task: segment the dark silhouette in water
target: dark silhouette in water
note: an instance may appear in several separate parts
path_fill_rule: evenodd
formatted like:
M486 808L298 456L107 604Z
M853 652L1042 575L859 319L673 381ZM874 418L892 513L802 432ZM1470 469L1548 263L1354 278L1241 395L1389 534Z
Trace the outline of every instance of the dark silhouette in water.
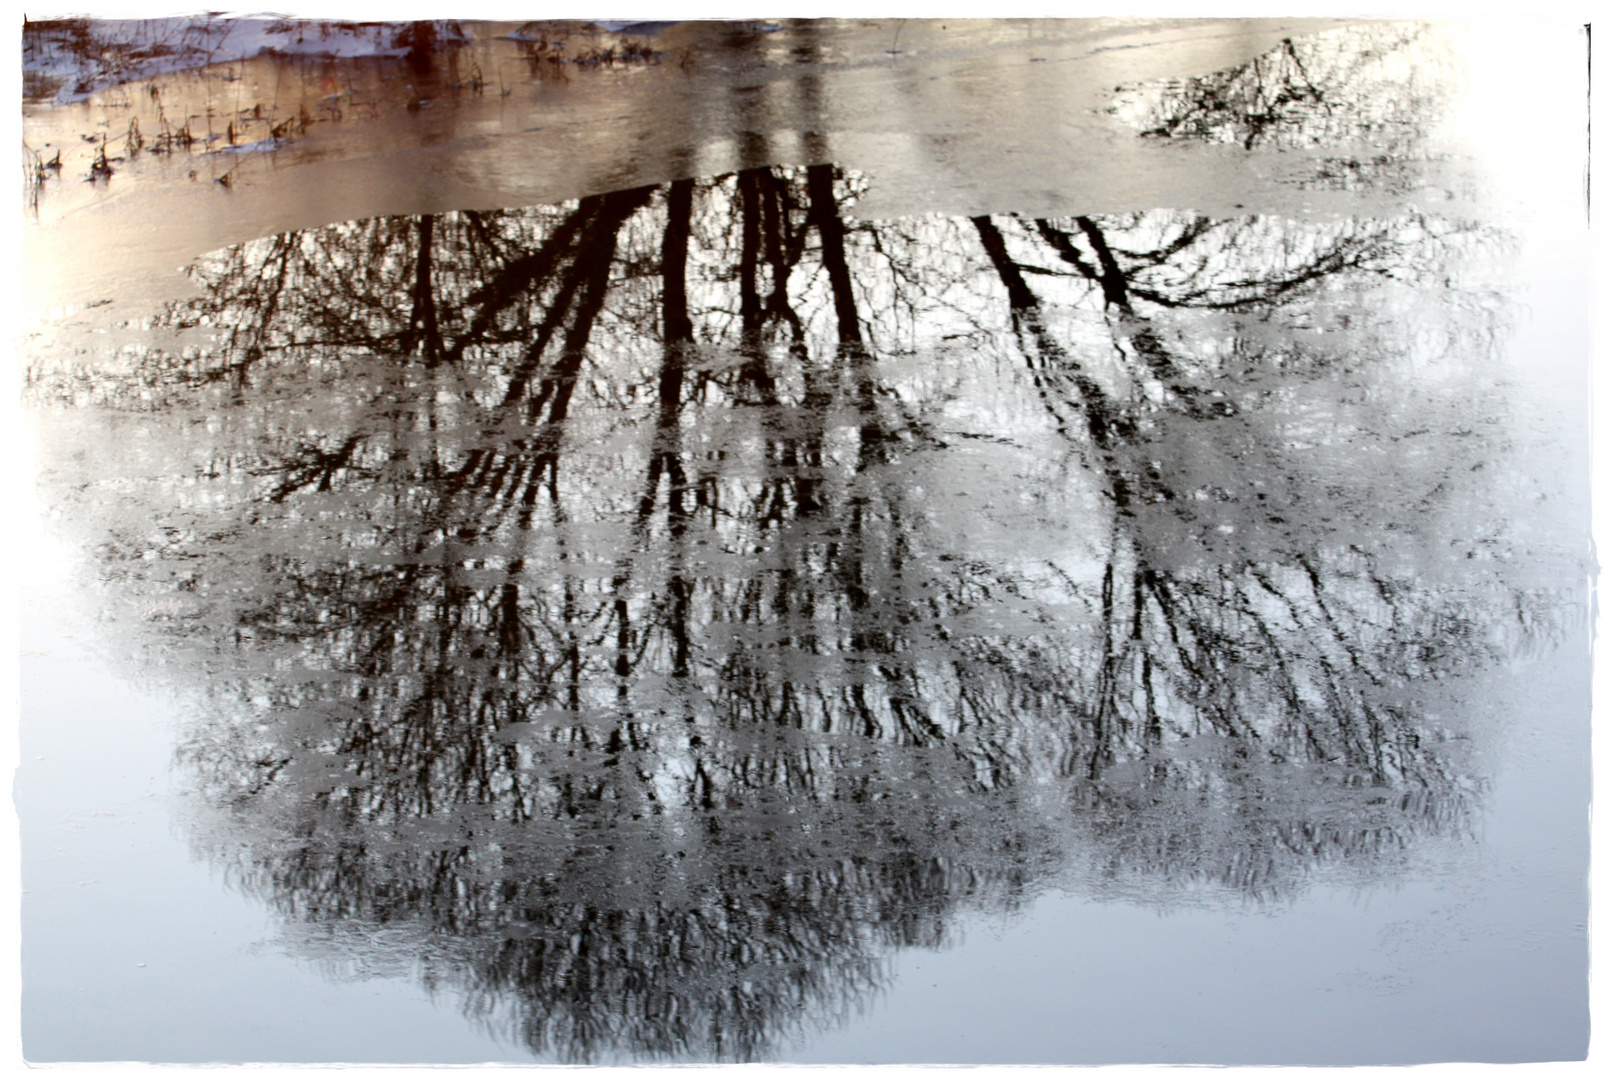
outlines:
M417 77L427 76L433 69L439 45L439 36L436 25L430 20L417 20L407 24L396 36L396 46L408 49L406 59Z

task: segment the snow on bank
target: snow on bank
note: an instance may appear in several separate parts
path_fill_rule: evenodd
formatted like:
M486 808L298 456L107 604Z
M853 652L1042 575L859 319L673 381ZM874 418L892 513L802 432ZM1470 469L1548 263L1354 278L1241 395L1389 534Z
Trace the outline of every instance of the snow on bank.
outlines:
M418 39L413 24L198 16L123 20L66 19L25 22L23 34L24 93L30 98L65 103L80 101L116 84L161 74L250 58L264 53L321 57L404 56ZM447 20L426 23L429 46L462 44L466 37L456 21Z

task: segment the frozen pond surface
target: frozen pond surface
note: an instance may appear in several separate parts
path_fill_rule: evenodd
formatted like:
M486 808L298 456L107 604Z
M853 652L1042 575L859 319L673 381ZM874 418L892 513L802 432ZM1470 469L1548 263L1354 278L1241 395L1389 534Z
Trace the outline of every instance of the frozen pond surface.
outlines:
M68 145L64 176L123 135L112 175L43 183L27 231L26 419L38 492L22 642L23 1039L30 1061L1385 1063L1580 1059L1587 1050L1589 632L1587 262L1582 212L1582 38L1568 27L1492 35L1443 25L1207 22L993 24L747 24L565 40L480 32L433 58L258 58L25 111L29 145ZM189 115L240 144L132 149ZM653 52L614 64L574 62L626 44ZM1531 72L1525 109L1505 88Z

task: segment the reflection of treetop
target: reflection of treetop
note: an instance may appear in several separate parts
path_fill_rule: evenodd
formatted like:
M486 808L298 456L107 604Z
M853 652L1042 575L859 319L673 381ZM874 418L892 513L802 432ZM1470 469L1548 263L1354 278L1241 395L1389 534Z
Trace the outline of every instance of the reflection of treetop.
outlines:
M1159 890L1201 881L1260 895L1291 889L1317 866L1382 867L1416 836L1460 829L1474 791L1447 726L1420 713L1453 676L1505 653L1549 611L1493 573L1447 589L1416 559L1449 544L1438 523L1480 495L1469 441L1400 442L1454 424L1466 403L1353 392L1361 367L1388 390L1428 361L1490 354L1497 309L1449 286L1454 265L1493 238L1423 216L1313 224L1172 214L847 223L839 210L857 183L817 165L596 196L556 209L377 219L270 238L224 252L197 271L204 295L171 313L176 328L214 327L217 343L178 355L149 349L92 388L112 402L203 405L217 418L208 459L157 496L178 508L119 532L106 551L111 573L181 599L164 632L205 656L219 719L195 732L188 751L212 792L266 838L217 850L247 886L304 919L404 926L455 959L448 977L535 1047L586 1060L610 1051L743 1058L765 1053L801 1011L849 1008L879 977L882 949L937 940L958 906L1010 904L1059 868Z

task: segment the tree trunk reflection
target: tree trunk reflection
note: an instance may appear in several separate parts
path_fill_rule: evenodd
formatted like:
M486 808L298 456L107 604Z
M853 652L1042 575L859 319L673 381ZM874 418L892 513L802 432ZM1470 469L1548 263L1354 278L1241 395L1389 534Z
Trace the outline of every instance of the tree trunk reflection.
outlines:
M1465 829L1483 781L1465 757L1454 678L1507 658L1571 613L1495 569L1446 584L1416 561L1443 499L1501 499L1471 467L1491 443L1444 439L1430 458L1381 437L1468 414L1468 402L1357 404L1345 367L1399 380L1427 343L1394 318L1408 291L1447 310L1449 335L1493 349L1503 309L1459 294L1456 266L1494 236L1423 216L1317 223L1175 214L855 222L843 213L860 179L818 164L600 195L563 208L352 222L242 245L197 270L202 296L169 312L172 329L217 328L211 348L142 355L123 379L96 375L93 398L149 410L226 410L225 454L148 500L105 549L106 574L139 591L193 596L194 618L149 633L204 671L213 713L190 734L185 754L224 818L201 842L245 890L362 951L380 928L399 929L486 1022L571 1061L630 1054L739 1060L763 1056L800 1023L842 1015L880 985L892 947L939 944L957 911L1015 906L1062 873L1165 897L1193 887L1281 897L1330 870L1385 876L1414 844ZM84 393L69 374L35 392Z

